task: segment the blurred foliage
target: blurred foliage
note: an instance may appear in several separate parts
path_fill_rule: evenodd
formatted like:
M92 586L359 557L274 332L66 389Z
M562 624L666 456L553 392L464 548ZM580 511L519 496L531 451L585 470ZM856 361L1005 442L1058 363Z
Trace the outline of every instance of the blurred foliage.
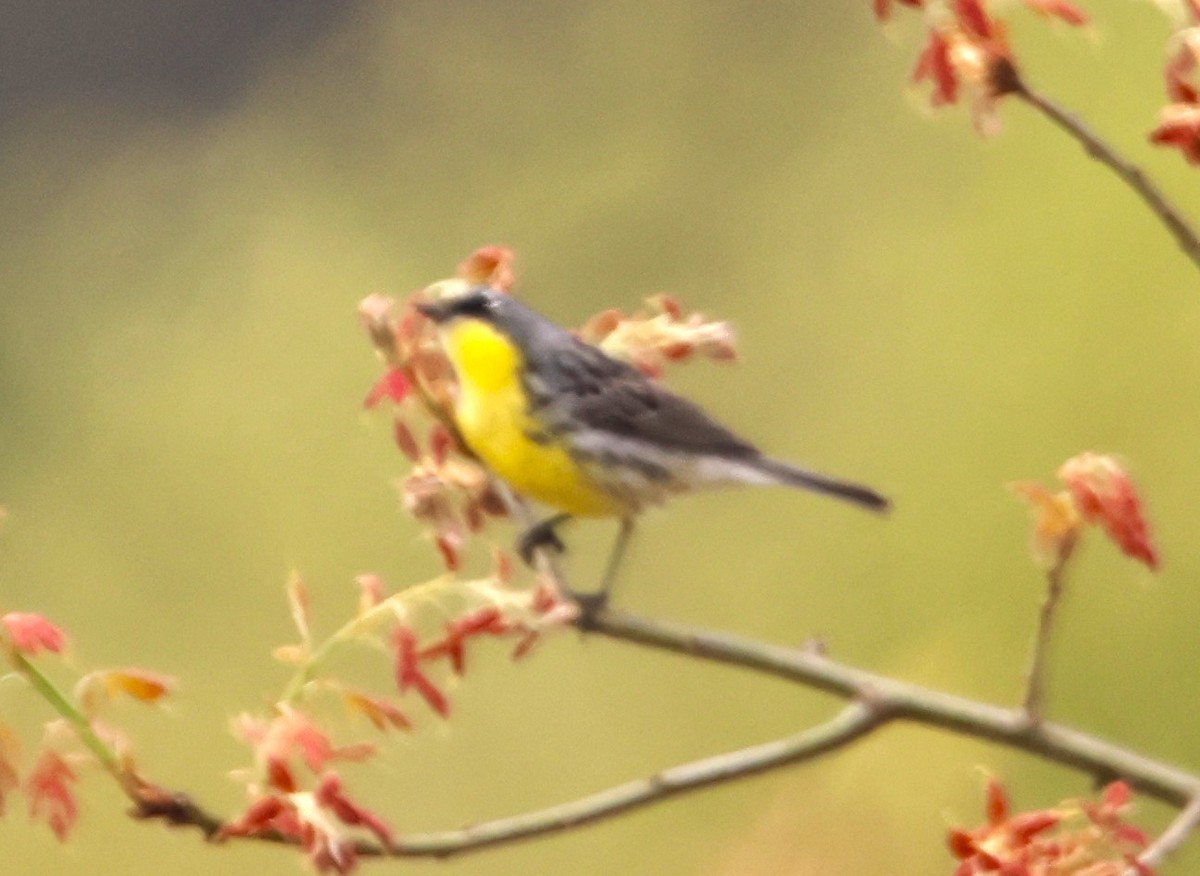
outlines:
M775 454L874 484L897 501L888 522L790 491L744 491L684 499L645 524L616 596L628 608L793 643L819 633L841 659L979 698L1015 702L1041 584L1027 554L1025 510L1002 488L1011 479L1046 479L1064 458L1087 448L1123 454L1144 490L1165 563L1154 580L1096 538L1083 545L1053 662L1050 716L1195 767L1200 745L1189 733L1196 680L1178 669L1194 651L1200 554L1187 544L1200 394L1200 302L1194 270L1130 193L1022 107L1004 106L1005 132L978 143L961 112L926 120L903 95L920 34L912 21L880 34L864 4L306 2L0 3L0 289L0 500L12 513L0 537L0 605L48 614L71 632L80 664L146 665L179 677L182 688L168 714L123 713L148 774L229 812L241 802L223 774L246 760L226 728L231 713L260 705L286 678L268 652L290 635L282 585L291 568L302 571L327 630L353 610L356 573L375 570L397 585L436 573L436 555L398 511L392 482L404 469L385 418L362 415L359 402L379 369L355 322L355 303L370 291L404 292L443 276L476 245L500 241L517 249L520 295L565 324L661 290L738 326L742 364L682 368L670 380ZM456 693L456 716L445 728L428 719L381 771L349 776L403 831L448 827L557 802L684 760L779 736L829 713L825 697L608 642L563 637L520 666L487 649ZM438 865L447 874L948 873L944 825L976 820L982 763L1004 775L1020 806L1034 807L1086 790L1080 777L944 734L898 727L834 759L676 802L589 830ZM1073 105L1194 208L1195 174L1143 142L1159 103L1163 21L1148 4L1098 4L1095 40L1021 19L1014 35L1031 80ZM98 775L86 784L84 820L66 849L14 810L0 824L5 857L25 873L204 873L290 872L301 865L276 848L214 847L128 822L116 791ZM570 531L576 570L598 569L612 527L585 523ZM9 685L0 706L15 722L33 712Z

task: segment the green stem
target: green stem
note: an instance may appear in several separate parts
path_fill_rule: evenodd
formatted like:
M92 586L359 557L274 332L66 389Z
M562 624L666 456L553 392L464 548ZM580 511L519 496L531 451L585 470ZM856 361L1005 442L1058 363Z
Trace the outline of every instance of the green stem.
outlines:
M404 613L403 605L425 597L444 586L445 577L439 577L423 584L407 588L403 592L391 596L345 623L316 647L310 650L304 663L294 674L285 687L279 699L281 704L294 704L301 696L306 686L313 681L320 667L338 645L357 638L362 628L379 622L380 617L389 613L402 618Z
M124 788L128 788L132 778L113 749L98 736L87 717L63 692L24 655L14 652L9 656L16 669L57 714L67 722L84 745L97 759L103 768L113 776Z

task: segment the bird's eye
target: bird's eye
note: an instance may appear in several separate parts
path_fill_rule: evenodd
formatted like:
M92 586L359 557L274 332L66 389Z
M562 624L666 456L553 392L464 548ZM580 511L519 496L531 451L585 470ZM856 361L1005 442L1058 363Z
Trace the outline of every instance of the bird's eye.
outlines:
M485 319L495 319L501 311L503 298L497 293L489 289L468 293L463 303L462 312L470 316Z
M459 313L466 316L481 316L487 313L490 309L489 297L483 291L472 291L464 294L457 301L454 309Z

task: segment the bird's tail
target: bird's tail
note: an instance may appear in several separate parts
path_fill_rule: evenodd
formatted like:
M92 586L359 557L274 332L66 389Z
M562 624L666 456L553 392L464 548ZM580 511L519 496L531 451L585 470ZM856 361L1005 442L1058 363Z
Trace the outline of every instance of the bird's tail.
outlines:
M885 513L890 509L890 501L886 498L868 487L830 477L800 468L778 460L763 457L755 461L757 468L781 484L807 489L846 500L874 511Z

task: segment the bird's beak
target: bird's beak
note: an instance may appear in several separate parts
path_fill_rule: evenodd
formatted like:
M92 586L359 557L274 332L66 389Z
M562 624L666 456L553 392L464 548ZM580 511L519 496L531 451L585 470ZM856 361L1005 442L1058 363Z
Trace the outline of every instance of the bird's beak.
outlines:
M440 323L445 321L450 315L449 300L441 300L439 301L421 301L416 303L415 306L418 311L435 323Z

